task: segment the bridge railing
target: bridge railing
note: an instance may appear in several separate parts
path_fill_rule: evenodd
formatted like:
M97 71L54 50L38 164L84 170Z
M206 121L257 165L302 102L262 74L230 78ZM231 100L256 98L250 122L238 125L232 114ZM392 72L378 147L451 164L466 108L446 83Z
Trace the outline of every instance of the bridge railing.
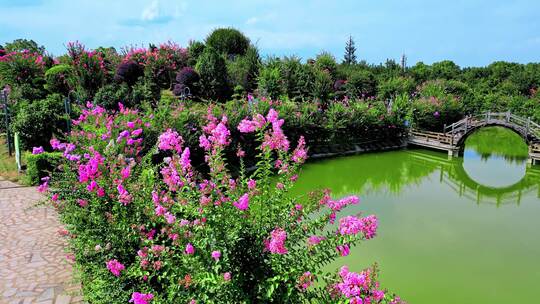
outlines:
M453 135L466 132L470 129L482 124L486 124L496 122L500 122L517 125L526 135L533 135L533 137L540 139L540 125L531 120L530 117L524 118L511 113L512 112L489 112L489 111L482 114L469 115L459 121L444 127L444 133Z
M437 142L450 145L453 145L454 141L454 140L453 136L447 134L436 132L426 131L422 131L414 129L410 131L410 135L416 138L423 140L427 142Z
M534 143L529 146L529 153L532 155L536 155L540 156L540 143Z

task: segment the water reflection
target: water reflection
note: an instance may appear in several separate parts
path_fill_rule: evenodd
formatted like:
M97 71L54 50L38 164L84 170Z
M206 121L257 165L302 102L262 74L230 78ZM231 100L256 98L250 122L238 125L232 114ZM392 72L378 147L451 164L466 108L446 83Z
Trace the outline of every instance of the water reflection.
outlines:
M540 244L538 240L540 205L540 167L527 166L520 151L515 151L522 141L506 144L513 139L488 133L480 132L469 137L463 158L448 158L446 153L418 149L369 154L312 162L304 166L292 195L302 195L313 189L330 188L335 197L355 194L360 196L362 202L342 211L338 216L353 215L360 213L377 215L381 219L377 238L351 249L351 254L327 266L328 271L334 271L346 263L356 272L376 262L382 266L381 279L383 284L399 294L410 303L424 304L487 303L529 303L537 296L536 291L540 276ZM496 138L495 143L487 138L476 139L474 135Z
M431 176L436 175L440 184L445 184L460 196L478 204L487 203L498 205L505 204L520 204L523 194L534 193L540 199L540 167L527 165L527 146L519 136L511 131L497 127L483 129L472 135L466 141L464 156L460 158L449 158L443 153L419 149L356 156L317 162L308 165L306 174L302 174L303 180L294 191L299 193L317 188L331 188L337 197L353 193L367 194L381 191L397 195L407 188L419 185ZM313 177L309 172L314 172Z
M508 129L500 127L482 128L466 139L463 161L463 166L469 177L483 186L494 188L502 188L509 187L519 182L525 177L527 164L528 148L521 136Z

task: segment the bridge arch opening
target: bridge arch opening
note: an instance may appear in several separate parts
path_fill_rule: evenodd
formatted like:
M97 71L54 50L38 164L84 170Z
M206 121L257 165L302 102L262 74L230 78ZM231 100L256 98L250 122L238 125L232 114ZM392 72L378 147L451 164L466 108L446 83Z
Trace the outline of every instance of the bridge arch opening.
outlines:
M526 142L520 134L508 128L497 126L486 126L476 130L469 135L464 142L463 147L463 169L471 179L480 184L492 188L504 188L518 183L525 177L527 168L528 146Z
M471 128L464 133L459 139L456 145L460 148L460 151L463 151L467 142L471 136L480 132L486 132L486 130L494 130L492 129L504 130L509 133L513 133L515 139L520 138L521 140L520 147L524 147L526 150L530 142L527 134L515 127L508 125L503 125L495 123L493 124L486 124ZM519 142L518 140L511 141L515 144ZM494 143L494 147L501 143L499 141L498 143ZM526 158L526 152L525 155Z

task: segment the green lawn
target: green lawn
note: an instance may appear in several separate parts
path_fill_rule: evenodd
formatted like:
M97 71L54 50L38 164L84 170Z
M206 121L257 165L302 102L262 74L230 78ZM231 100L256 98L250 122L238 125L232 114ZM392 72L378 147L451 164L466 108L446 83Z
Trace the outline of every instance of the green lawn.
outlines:
M5 179L12 181L17 182L21 180L24 175L17 172L17 167L14 155L10 156L9 155L6 143L5 142L5 136L0 134L0 178Z

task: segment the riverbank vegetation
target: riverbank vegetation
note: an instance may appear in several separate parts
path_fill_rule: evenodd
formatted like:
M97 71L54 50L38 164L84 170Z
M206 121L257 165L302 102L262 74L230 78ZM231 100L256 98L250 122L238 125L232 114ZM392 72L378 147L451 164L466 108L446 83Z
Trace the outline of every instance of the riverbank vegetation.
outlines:
M183 106L199 108L217 104L218 108L237 109L261 100L269 104L283 104L286 108L282 115L296 116L286 122L297 124L305 135L316 126L328 132L312 136L306 135L308 143L316 138L344 139L344 135L368 128L371 132L361 132L354 140L359 142L371 139L365 135L381 128L402 128L406 125L437 131L468 114L490 111L508 111L540 122L540 64L534 63L524 64L496 62L484 67L472 67L462 68L450 61L437 62L430 65L420 62L408 67L404 56L399 64L392 59L376 65L356 60L357 56L352 39L348 42L344 61L340 62L333 55L323 52L313 58L305 60L295 56L262 58L257 49L246 36L233 28L213 30L204 41L192 41L185 48L171 42L137 48L131 47L118 50L108 47L100 47L92 50L77 42L68 43L66 55L53 56L32 40L19 39L0 47L0 86L8 88L12 118L11 129L19 133L24 147L42 146L49 151L48 139L62 136L68 128L64 99L69 97L72 105L80 105L90 101L107 109L118 110L119 101L128 107L150 109L161 106L163 99L190 100ZM72 107L71 117L78 117L77 106Z

